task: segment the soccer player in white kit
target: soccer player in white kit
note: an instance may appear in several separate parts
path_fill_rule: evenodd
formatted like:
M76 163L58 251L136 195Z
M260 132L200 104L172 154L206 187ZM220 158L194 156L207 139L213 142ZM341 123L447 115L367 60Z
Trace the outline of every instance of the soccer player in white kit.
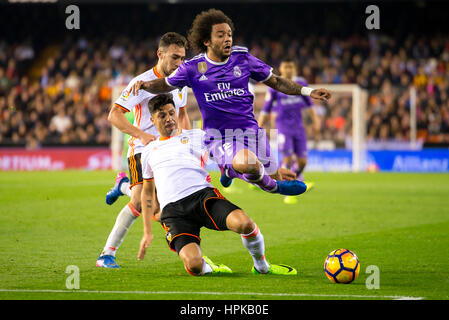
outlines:
M137 95L130 95L130 89L135 82L141 80L149 81L167 76L177 69L185 58L187 43L185 37L174 32L168 32L161 37L157 53L158 57L158 62L156 66L134 78L116 101L110 112L108 119L112 124L123 132L130 135L128 154L127 153L130 176L130 182L125 173L119 173L116 180L116 184L106 196L106 203L111 204L120 196L125 194L131 197L129 203L123 207L118 216L104 248L96 262L96 267L119 268L114 255L124 239L129 229L141 213L141 193L142 187L141 152L145 145L157 138L159 134L151 120L151 116L147 107L149 101L154 95L143 90ZM181 128L190 129L190 123L185 106L187 101L187 86L179 90L171 90L176 110L179 115ZM135 118L132 126L123 113L134 111ZM153 202L157 203L156 197Z
M219 191L211 184L211 177L205 168L208 158L209 151L204 142L206 132L200 129L186 130L179 129L175 106L171 94L160 94L150 100L148 106L151 114L152 120L160 135L158 139L149 143L142 151L142 169L144 181L142 195L142 208L144 228L144 235L141 241L139 253L139 259L143 259L147 248L153 239L151 230L154 210L153 200L156 188L161 211L161 222L166 234L166 240L171 250L177 252L189 274L198 276L213 273L232 273L230 268L222 264L217 264L207 257L202 256L200 233L202 227L219 231L230 230L240 234L243 244L253 258L254 265L251 271L255 274L269 274L294 275L298 272L290 266L270 264L265 257L265 249L264 238L259 228L244 211L223 197Z

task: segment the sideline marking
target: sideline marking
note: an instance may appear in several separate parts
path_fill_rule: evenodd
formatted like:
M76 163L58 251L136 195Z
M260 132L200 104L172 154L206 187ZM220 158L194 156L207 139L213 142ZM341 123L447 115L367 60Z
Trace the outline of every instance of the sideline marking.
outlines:
M332 297L336 298L340 297L355 298L367 298L401 300L421 300L425 297L398 296L384 295L354 295L322 294L292 293L271 293L249 292L199 292L177 291L111 291L89 290L63 290L41 289L0 289L0 292L10 292L33 293L80 293L103 294L138 294L147 295L180 294L207 295L247 295L268 296L313 297Z

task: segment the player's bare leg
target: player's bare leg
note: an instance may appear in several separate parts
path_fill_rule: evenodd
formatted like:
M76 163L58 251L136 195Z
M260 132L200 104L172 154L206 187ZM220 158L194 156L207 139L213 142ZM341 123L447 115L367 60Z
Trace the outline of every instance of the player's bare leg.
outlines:
M179 252L179 255L184 264L186 271L190 274L194 276L199 276L211 273L232 273L231 269L224 265L220 264L216 264L211 261L208 257L203 257L202 254L201 248L196 242L192 242L183 246Z
M203 271L203 264L202 252L200 246L196 243L192 242L184 246L179 252L179 256L183 262L186 270L189 274L196 275L200 275ZM205 274L213 271L210 267L210 271L206 270Z
M297 176L300 180L303 180L303 172L307 164L307 158L303 157L297 157L296 160L296 164L297 168L296 168L295 172Z
M286 168L290 170L292 169L293 157L293 155L289 156L287 156L283 157L281 165L281 167Z
M242 243L249 252L253 260L254 265L253 269L253 273L258 274L272 274L293 275L297 273L295 269L289 266L269 264L265 257L265 247L264 238L255 222L240 209L236 209L229 214L226 219L226 224L228 229L241 235Z

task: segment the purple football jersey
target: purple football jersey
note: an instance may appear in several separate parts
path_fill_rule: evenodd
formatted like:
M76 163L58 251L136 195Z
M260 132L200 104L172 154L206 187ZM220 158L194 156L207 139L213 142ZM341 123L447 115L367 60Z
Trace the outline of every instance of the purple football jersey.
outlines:
M247 48L234 46L228 59L223 62L215 62L208 58L206 53L200 54L185 62L165 80L171 86L181 88L185 86L191 87L196 99L203 118L203 129L207 131L211 129L217 129L223 137L227 135L225 129L258 130L258 125L253 112L253 105L254 95L247 89L250 78L260 83L266 80L272 75L272 68L250 54Z
M303 109L311 107L313 103L311 98L307 96L299 96L287 95L268 87L268 90L265 104L262 109L263 112L268 113L273 112L277 113L276 126L280 133L288 135L297 135L299 132L304 130L303 124L302 113ZM302 78L296 78L295 82L304 86L307 86L307 82Z

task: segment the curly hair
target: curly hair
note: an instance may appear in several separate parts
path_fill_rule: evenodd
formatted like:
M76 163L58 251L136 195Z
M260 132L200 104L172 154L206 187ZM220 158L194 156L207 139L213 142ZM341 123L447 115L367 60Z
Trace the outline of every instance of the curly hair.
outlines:
M195 51L202 52L206 52L207 48L204 44L204 42L211 39L211 34L213 25L224 23L228 24L234 33L234 25L231 19L227 16L220 10L214 9L209 9L198 14L193 21L192 26L188 33L188 38L190 45Z

